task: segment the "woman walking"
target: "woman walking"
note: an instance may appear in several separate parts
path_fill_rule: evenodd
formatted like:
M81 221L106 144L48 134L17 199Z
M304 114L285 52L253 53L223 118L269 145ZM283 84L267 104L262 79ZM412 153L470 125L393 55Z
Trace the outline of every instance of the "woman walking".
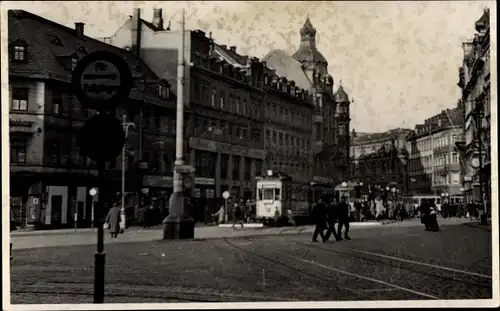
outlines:
M112 238L116 238L118 234L120 231L120 208L116 202L111 209L109 211L107 215L105 223L107 227L110 232Z

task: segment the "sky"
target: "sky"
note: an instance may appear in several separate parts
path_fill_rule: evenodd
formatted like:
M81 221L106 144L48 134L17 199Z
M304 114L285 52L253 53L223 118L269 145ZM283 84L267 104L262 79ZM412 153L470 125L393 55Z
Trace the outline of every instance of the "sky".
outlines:
M373 2L339 1L332 2L300 1L291 2L281 1L234 2L230 1L164 1L160 2L148 1L114 2L110 1L76 2L29 1L7 2L2 3L2 8L16 8L25 10L73 28L75 22L84 22L86 35L93 37L111 36L128 18L136 7L142 8L142 18L151 20L154 8L162 8L166 26L171 21L173 30L179 29L181 8L186 8L186 28L211 32L216 43L237 46L237 51L242 54L262 58L270 49L282 49L293 55L301 41L299 31L308 15L317 31L316 39L318 48L328 61L328 71L334 77L336 89L341 81L344 89L354 101L351 105L351 128L359 132L380 132L399 127L411 128L444 109L455 107L460 95L458 85L458 69L462 62L463 53L461 42L474 36L474 23L481 15L484 8L489 7L493 17L495 10L495 1L451 1L413 2L409 1Z

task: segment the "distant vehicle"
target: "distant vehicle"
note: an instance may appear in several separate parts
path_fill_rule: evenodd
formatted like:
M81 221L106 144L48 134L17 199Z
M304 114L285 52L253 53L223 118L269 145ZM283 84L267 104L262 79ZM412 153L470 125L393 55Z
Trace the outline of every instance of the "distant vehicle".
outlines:
M292 191L292 178L284 174L273 175L272 172L268 172L268 176L262 177L257 181L256 210L256 220L268 225L277 225L298 224L305 222L309 215L309 204L306 197L301 197Z

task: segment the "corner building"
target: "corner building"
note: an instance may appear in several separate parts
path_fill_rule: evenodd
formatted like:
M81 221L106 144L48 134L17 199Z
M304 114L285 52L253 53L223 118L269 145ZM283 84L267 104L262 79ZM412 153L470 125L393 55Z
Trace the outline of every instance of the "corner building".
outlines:
M22 226L33 225L38 228L62 228L75 226L75 212L77 227L90 227L92 212L92 199L89 194L89 189L97 184L96 163L81 155L77 141L78 134L85 121L95 115L96 111L84 107L71 92L71 79L73 70L80 59L95 51L109 51L121 57L126 61L135 77L148 82L135 85L128 98L117 109L118 116L125 114L136 124L136 130L131 129L127 140L126 169L126 192L130 193L125 206L134 206L138 199L134 194L139 193L143 182L159 179L164 172L169 171L171 149L152 142L172 141L175 130L175 96L171 91L168 82L160 79L139 59L131 52L93 39L85 35L84 23L75 23L75 28L69 28L22 10L10 10L8 14L9 94L10 174L11 219ZM113 190L120 192L122 155L106 168ZM134 211L133 207L126 211L133 219Z
M491 71L490 56L490 14L489 9L485 9L482 15L475 23L476 32L473 39L463 42L463 63L459 70L459 80L458 85L461 89L464 106L464 139L457 144L464 157L463 166L464 179L462 184L466 201L481 201L480 190L480 175L483 175L483 190L484 200L489 211L491 207L491 161L492 157L491 150L491 86L490 75ZM479 158L479 148L481 148L482 160L482 167L474 168L471 163L473 158ZM474 116L477 109L483 112L478 121ZM481 146L479 146L479 133L481 133Z

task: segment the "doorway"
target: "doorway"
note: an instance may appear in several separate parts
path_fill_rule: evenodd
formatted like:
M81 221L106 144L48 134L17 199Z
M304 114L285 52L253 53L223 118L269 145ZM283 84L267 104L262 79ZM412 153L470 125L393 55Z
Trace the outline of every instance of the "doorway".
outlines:
M60 195L53 195L51 198L51 223L53 227L58 228L61 226L62 208L63 197Z

